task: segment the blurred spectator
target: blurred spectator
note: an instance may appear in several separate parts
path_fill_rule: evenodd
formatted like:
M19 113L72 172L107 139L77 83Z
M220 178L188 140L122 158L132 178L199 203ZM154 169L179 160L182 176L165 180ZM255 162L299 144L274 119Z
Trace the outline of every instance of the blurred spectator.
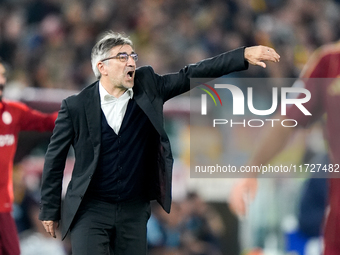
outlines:
M40 173L41 169L37 168L35 173L31 173L26 170L32 167L36 167L40 164L42 168L43 160L37 160L39 163L32 166L29 160L23 160L22 164L17 165L13 172L13 187L15 199L13 207L13 214L17 227L20 239L20 245L21 255L35 255L39 254L62 255L68 254L67 249L60 240L54 239L50 239L48 234L46 232L38 219L38 216L40 209L39 201L40 197L39 191L40 183Z
M245 45L262 44L275 47L277 52L287 53L280 63L266 70L251 72L252 76L285 77L297 77L309 54L316 48L337 38L340 33L339 1L330 0L286 0L241 1L231 0L226 1L216 0L211 1L199 0L183 1L175 0L158 2L147 0L142 0L137 3L130 1L119 1L109 2L101 0L89 1L31 0L0 1L0 55L19 71L24 72L29 79L27 86L79 89L94 80L90 65L86 60L90 55L91 47L101 31L111 29L118 32L122 31L132 35L132 39L140 48L142 65L157 62L154 67L158 73L177 71L185 63L191 63L192 55L186 53L192 48L200 49L204 55L209 56ZM155 49L162 53L162 61L157 61L152 53ZM238 75L249 75L249 73L242 73Z
M173 202L171 213L168 215L164 213L159 205L153 204L151 217L148 223L148 234L149 254L171 254L196 255L218 255L222 254L219 242L219 236L224 232L224 226L220 216L195 193L189 193L186 199L181 202Z

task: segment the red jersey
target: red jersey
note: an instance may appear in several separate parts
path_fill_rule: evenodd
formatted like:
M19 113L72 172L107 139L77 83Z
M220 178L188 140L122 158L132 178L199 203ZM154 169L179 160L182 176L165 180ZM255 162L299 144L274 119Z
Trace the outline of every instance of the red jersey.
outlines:
M330 159L332 164L340 164L340 42L334 44L325 46L316 51L305 67L300 78L306 78L304 85L311 93L311 98L309 102L303 104L313 116L306 116L298 109L294 106L287 110L287 115L289 118L297 120L299 125L306 126L319 118L326 113L326 119L325 128L326 138L328 142ZM325 243L325 254L340 254L340 178L330 178L329 201L329 213L326 221L324 237ZM338 173L333 177L340 177ZM331 78L329 79L316 79L318 78Z
M332 45L322 47L314 53L302 72L301 77L304 82L305 88L311 92L311 98L308 102L303 104L312 115L313 116L305 116L295 105L287 110L287 117L297 120L300 126L306 126L318 119L324 114L326 113L326 124L325 126L327 139L329 144L329 152L332 163L340 163L340 111L340 42ZM336 79L318 79L320 78L338 78ZM303 98L305 95L301 95Z
M2 101L0 104L0 212L9 212L12 210L13 196L12 171L14 158L17 145L18 135L20 131L52 131L54 127L54 122L57 116L57 113L49 114L45 114L30 108L23 104L18 102Z

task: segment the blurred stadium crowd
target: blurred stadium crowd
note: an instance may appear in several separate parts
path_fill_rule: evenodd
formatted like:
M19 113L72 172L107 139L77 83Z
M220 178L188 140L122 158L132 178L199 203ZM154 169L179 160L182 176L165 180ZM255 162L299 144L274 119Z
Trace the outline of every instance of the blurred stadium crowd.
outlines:
M7 87L23 88L27 87L46 88L55 88L76 91L95 81L90 62L90 54L97 37L104 31L109 29L129 35L139 56L138 65L150 65L160 74L176 71L185 65L241 46L264 45L273 47L281 56L280 64L270 65L265 69L250 67L249 71L237 73L238 77L296 78L312 52L320 46L338 40L340 36L340 0L168 0L164 1L144 0L137 1L127 0L106 1L102 0L0 0L0 55L10 68ZM181 254L185 255L224 254L218 239L223 223L219 224L207 222L206 212L208 205L192 194L187 198L193 204L187 203L174 205L172 216L165 220L163 214L155 209L150 228L154 230L150 236L150 254ZM38 208L34 195L26 198L22 178L19 170L14 179L15 183L17 207L15 211L20 232L29 229L36 228L37 235L23 238L23 245L29 254L37 254L32 243L40 238L48 242L55 241L50 239L44 239L40 223L35 221ZM56 248L47 254L66 254L69 249L66 242L60 251ZM37 189L39 180L31 180L31 190ZM53 245L49 243L47 248L52 249ZM211 218L219 220L217 216ZM21 221L25 218L28 222Z
M0 56L11 65L13 71L10 77L21 85L46 88L80 89L89 84L94 78L90 65L90 52L95 40L99 34L108 29L124 32L131 37L140 56L138 65L150 64L160 73L176 71L185 64L194 62L240 46L249 46L259 44L273 46L282 57L279 65L273 65L265 71L246 72L246 76L275 77L296 77L312 51L321 45L337 40L340 32L339 1L335 0L215 0L195 0L181 1L177 0L157 1L149 0L133 1L119 0L113 1L97 0L93 1L29 0L0 0Z

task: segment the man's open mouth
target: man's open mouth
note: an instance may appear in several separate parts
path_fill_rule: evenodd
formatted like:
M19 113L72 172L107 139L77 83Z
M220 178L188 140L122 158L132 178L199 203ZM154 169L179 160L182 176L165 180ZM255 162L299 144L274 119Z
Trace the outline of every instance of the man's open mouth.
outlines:
M128 78L132 78L134 73L134 71L131 71L127 72L127 74Z

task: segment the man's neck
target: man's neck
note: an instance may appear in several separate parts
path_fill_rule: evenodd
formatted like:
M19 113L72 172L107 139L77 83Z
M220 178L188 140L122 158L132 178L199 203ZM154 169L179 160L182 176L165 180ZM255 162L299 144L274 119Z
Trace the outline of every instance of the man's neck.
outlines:
M112 85L108 85L104 82L101 79L101 84L103 87L108 93L116 98L118 98L124 94L127 90L126 88L114 87Z

